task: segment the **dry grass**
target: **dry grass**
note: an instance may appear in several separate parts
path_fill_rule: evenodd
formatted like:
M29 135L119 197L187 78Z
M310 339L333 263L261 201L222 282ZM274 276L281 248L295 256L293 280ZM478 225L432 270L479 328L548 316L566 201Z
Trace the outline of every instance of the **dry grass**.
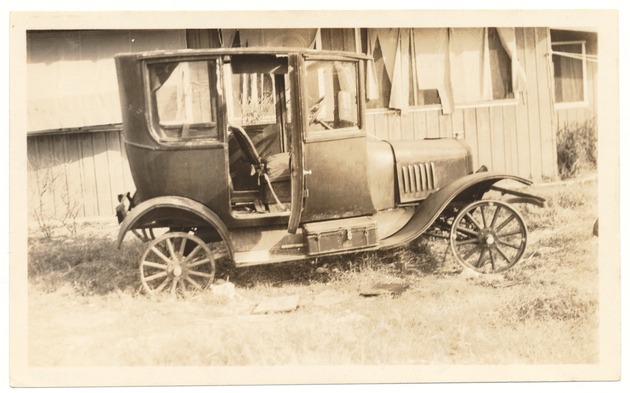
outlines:
M53 241L32 237L29 244L29 359L31 366L84 365L118 366L137 365L273 365L472 364L571 364L590 363L598 361L597 321L598 317L597 240L591 233L596 214L596 183L549 187L531 190L549 199L548 209L519 206L530 229L530 243L524 260L503 275L474 276L463 273L452 257L443 258L445 244L423 240L399 250L323 258L314 263L307 262L242 269L232 279L239 295L236 299L221 299L207 292L179 300L166 296L148 297L141 294L136 264L142 246L136 240L126 240L122 251L112 247L116 226L87 236ZM263 299L287 295L300 295L299 309L285 314L251 315L251 310ZM360 297L360 291L377 283L402 283L408 288L399 296Z

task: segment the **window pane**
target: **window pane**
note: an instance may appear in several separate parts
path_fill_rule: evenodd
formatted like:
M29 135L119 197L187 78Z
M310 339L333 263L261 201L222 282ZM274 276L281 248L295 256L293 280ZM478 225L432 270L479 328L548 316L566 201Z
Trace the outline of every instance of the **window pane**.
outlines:
M307 103L309 110L309 131L323 131L335 129L352 128L358 127L358 108L356 63L340 61L306 61L306 78L305 82Z
M582 59L570 57L563 55L554 54L553 56L555 87L555 99L557 103L577 102L584 101L584 80ZM560 45L553 45L553 51L562 52L581 56L582 52L582 44L562 44Z
M275 92L275 88L274 79L272 74L258 73L234 73L231 78L232 88L232 106L233 110L229 120L231 123L243 125L252 125L271 124L276 123Z
M441 102L438 91L437 89L426 89L424 90L418 90L417 101L416 105L432 105L441 104Z
M196 61L192 62L174 62L154 64L150 66L151 87L155 103L155 112L158 117L160 137L185 139L194 138L217 138L217 133L214 104L211 98L211 87L210 78L214 75L215 65L213 61Z

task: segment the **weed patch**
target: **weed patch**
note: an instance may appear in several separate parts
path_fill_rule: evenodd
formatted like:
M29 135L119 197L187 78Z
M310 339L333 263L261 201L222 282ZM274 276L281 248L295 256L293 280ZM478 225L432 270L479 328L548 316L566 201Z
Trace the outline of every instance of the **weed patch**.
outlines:
M547 320L564 321L593 318L597 311L597 301L594 299L590 299L578 293L575 289L572 289L558 296L550 296L534 297L526 299L518 304L511 304L507 306L503 313L503 317L507 319L512 319L516 322L522 322L528 320L549 321Z
M119 251L115 246L115 242L108 237L94 238L76 238L54 241L46 238L29 240L29 256L28 271L29 281L44 292L52 292L65 285L69 285L79 295L105 294L114 291L130 291L135 292L139 286L139 277L136 263L141 253L142 245L138 242L127 244Z
M586 171L591 171L597 167L597 142L598 136L597 121L593 119L580 124L574 123L565 125L557 131L557 159L559 175L563 179L574 177Z

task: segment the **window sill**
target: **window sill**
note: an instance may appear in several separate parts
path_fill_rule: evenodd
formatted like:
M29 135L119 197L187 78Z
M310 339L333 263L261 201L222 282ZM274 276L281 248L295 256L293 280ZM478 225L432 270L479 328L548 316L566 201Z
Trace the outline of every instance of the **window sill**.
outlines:
M521 101L521 100L517 98L510 99L498 100L465 104L456 104L454 109L467 109L487 107L517 106ZM417 106L411 106L408 108L408 112L417 112L440 111L442 110L442 105L438 104L433 105ZM366 114L379 114L401 112L401 109L383 108L376 108L372 109L367 109Z
M488 107L516 106L522 101L517 98L513 98L511 99L507 99L488 101L480 102L476 103L462 104L456 104L454 109L466 109Z
M589 103L586 101L580 101L578 102L570 102L556 103L555 102L554 107L556 110L561 109L577 109L584 108L588 107Z

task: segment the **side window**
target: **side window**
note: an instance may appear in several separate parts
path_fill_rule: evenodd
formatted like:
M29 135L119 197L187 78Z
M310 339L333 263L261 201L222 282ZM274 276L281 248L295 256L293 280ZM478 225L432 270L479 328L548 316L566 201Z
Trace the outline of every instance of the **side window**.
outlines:
M216 100L213 88L216 84L211 82L216 78L216 63L212 60L203 61L177 62L156 63L149 65L149 72L151 80L151 95L153 102L154 125L160 139L165 140L187 140L196 139L217 140L216 107Z
M357 75L357 66L356 62L342 61L314 60L307 60L305 84L306 92L306 104L308 108L308 129L310 134L342 129L355 129L359 127L358 116Z

